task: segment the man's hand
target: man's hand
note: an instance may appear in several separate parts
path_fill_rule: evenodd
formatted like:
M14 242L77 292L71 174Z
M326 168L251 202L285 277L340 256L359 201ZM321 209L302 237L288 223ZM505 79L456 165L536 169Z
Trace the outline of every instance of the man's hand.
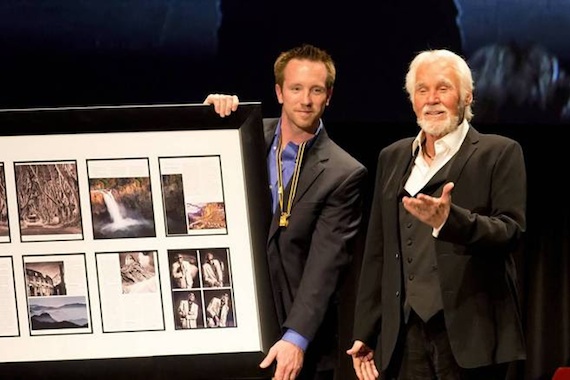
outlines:
M219 114L222 117L229 116L232 112L236 111L239 103L239 99L236 95L214 94L209 94L202 104L209 105L214 105L215 112Z
M285 340L280 340L273 345L264 359L260 364L260 368L267 368L272 362L276 360L277 364L273 379L274 380L292 380L296 378L300 372L303 365L304 355L304 351L299 347Z
M353 345L346 353L352 357L353 365L356 375L359 380L374 380L379 378L380 374L375 364L373 359L374 353L370 348L361 341L356 340Z
M451 192L454 186L453 182L449 182L444 185L442 192L441 197L433 197L420 193L413 197L403 196L402 201L403 205L408 212L423 222L434 228L440 228L448 218L451 206Z

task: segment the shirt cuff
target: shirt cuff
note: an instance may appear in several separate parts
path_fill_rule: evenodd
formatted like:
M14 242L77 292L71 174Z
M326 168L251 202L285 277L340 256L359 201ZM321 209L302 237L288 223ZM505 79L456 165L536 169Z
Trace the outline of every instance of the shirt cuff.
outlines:
M446 221L445 221L437 228L433 228L432 232L432 236L435 238L438 238L441 230L445 224Z
M283 336L282 339L298 346L304 351L305 351L310 341L295 331L291 329L288 329Z

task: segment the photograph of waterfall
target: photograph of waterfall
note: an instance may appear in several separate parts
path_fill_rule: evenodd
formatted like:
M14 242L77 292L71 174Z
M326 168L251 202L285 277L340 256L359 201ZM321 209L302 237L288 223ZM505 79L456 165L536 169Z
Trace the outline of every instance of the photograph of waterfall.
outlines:
M88 160L90 199L94 239L102 239L136 237L156 237L150 181L148 170L148 159L127 160Z

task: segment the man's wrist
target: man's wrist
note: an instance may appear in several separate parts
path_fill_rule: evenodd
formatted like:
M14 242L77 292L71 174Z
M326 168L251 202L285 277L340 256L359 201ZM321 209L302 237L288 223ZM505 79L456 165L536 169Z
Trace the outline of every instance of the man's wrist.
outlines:
M283 336L282 339L283 340L293 344L299 347L304 351L306 351L306 349L309 343L309 340L303 336L292 329L288 329Z

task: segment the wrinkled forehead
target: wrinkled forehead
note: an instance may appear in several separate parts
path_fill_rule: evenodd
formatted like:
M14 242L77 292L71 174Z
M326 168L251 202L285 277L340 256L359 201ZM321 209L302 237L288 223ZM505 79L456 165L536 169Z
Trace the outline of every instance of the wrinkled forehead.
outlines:
M428 61L424 62L418 66L415 79L415 83L416 87L428 86L427 87L442 85L451 85L459 89L459 82L460 84L459 76L453 65L448 60L439 60L435 61Z

